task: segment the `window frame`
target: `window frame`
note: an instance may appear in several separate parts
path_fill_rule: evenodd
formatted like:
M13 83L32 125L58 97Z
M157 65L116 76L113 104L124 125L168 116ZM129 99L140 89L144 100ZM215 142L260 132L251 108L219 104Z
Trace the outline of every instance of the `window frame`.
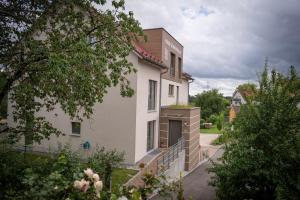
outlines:
M182 77L182 58L178 57L178 75L181 80Z
M171 78L175 78L176 74L176 55L172 52L170 52L170 65L169 74Z
M157 95L157 81L153 80L149 80L148 85L149 83L148 90L148 111L155 111L157 106L156 107Z
M156 120L152 120L147 122L147 136L146 151L149 152L153 150L155 146L154 144L155 138Z
M71 124L71 135L76 136L81 136L81 123L80 122L72 121ZM77 125L79 124L79 132L75 131L74 131L76 127L72 126L74 125L78 124Z
M173 97L174 95L174 85L170 84L169 85L168 95Z

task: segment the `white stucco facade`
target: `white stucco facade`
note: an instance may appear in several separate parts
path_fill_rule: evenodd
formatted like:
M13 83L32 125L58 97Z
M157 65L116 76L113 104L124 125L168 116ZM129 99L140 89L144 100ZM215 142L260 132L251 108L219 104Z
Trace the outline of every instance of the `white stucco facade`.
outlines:
M158 148L159 118L159 99L160 77L160 69L146 65L141 63L137 73L137 88L136 92L137 96L136 113L136 131L135 146L136 150L135 153L135 157L136 161L137 161L144 157L147 153L147 125L148 121L152 121L155 120L154 143L154 149ZM149 84L149 80L154 80L157 84L156 95L155 110L151 111L148 111L148 102Z
M80 135L72 134L72 122L80 122L72 119L67 115L63 111L58 104L53 111L49 112L45 110L40 111L37 115L42 116L56 128L62 132L64 136L57 137L51 134L50 140L44 140L39 144L33 144L33 151L39 151L50 152L54 151L61 145L69 145L73 151L81 151L86 156L90 155L97 146L112 150L113 149L125 153L125 164L134 164L139 161L145 156L153 150L159 147L160 106L177 105L188 105L189 81L185 78L181 78L182 70L176 70L177 78L172 81L174 79L163 78L163 74L166 69L166 64L158 59L150 60L154 57L144 57L143 52L133 51L127 58L130 63L137 69L137 73L132 73L126 77L130 82L130 86L134 89L135 93L131 98L120 96L120 86L110 88L104 98L102 103L96 103L93 110L93 115L88 119L84 118L80 123ZM155 102L155 109L148 111L149 85L149 80L156 81ZM148 121L155 121L154 126L154 136L153 149L147 150ZM12 118L12 103L8 102L8 126L13 127L15 124ZM178 47L170 42L177 43L171 37L167 40L171 50L178 52ZM169 95L169 85L174 85L174 95ZM83 144L87 142L90 144L91 148L87 150L83 150ZM167 46L163 52L169 55ZM179 52L181 60L183 52Z
M97 103L94 107L93 114L90 119L84 119L81 123L81 131L80 135L73 135L72 132L71 122L77 120L71 120L69 116L63 112L59 105L51 112L41 111L38 115L43 116L56 128L65 134L65 136L56 137L55 135L51 135L50 140L44 140L39 144L33 144L33 150L38 151L43 151L47 152L56 150L59 145L69 145L73 151L81 150L85 154L89 154L94 150L97 145L109 149L115 149L120 152L125 152L125 163L130 164L134 164L147 154L147 122L155 120L154 143L154 149L158 147L159 101L160 75L160 68L154 66L141 61L136 53L131 53L127 59L137 69L137 73L132 74L127 77L130 81L131 86L135 91L134 97L121 97L119 86L110 88L102 103ZM157 82L156 89L156 109L153 111L148 111L148 94L149 80L153 80ZM13 126L15 125L12 119L12 106L9 102L8 111L8 125ZM83 150L82 143L88 142L92 145L90 150Z
M162 79L161 98L161 105L164 106L179 104L180 105L187 105L188 103L189 84L187 80L182 80L182 82L180 83L172 81L166 79ZM169 95L169 85L174 85L174 93L173 95ZM177 93L177 89L179 89L179 90ZM177 101L178 98L178 103Z

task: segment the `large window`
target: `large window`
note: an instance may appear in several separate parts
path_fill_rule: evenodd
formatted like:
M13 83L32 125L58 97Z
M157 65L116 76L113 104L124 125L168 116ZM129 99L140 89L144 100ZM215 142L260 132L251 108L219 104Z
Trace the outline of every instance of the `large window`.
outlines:
M178 58L178 72L179 76L178 74L179 78L181 78L182 74L182 59L180 58Z
M149 81L149 87L148 102L148 110L155 110L156 108L156 81L150 80Z
M170 69L169 74L170 72L170 77L174 78L175 76L175 54L171 53L170 55L171 55Z
M72 128L72 134L75 135L80 135L80 132L81 126L80 122L71 122Z
M149 121L147 125L147 151L149 151L153 149L154 147L154 141L155 125L155 120L153 121Z
M169 95L170 96L174 96L174 85L169 84L169 93L168 91Z

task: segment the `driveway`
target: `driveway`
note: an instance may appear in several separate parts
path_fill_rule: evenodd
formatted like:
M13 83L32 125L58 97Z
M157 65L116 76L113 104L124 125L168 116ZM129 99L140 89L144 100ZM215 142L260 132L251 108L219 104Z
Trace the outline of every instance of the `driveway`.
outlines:
M211 162L210 161L206 161L206 162L197 167L196 169L186 176L185 176L183 181L184 191L184 195L185 199L189 199L190 197L194 200L214 200L216 197L215 190L216 189L208 184L212 175L213 174L208 174L207 169L211 166ZM223 149L217 149L215 153L215 154L210 158L215 161L220 157L221 157L223 153ZM161 200L164 199L157 196L151 199L154 200Z

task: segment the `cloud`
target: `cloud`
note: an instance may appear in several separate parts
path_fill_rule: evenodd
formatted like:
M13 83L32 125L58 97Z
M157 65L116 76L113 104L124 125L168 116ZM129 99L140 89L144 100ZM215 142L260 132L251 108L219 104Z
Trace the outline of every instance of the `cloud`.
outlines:
M290 65L295 65L300 74L300 0L250 0L241 0L237 1L227 0L155 0L149 1L131 0L127 0L127 10L132 10L139 21L144 28L163 27L184 45L184 70L192 75L197 81L191 86L194 92L201 91L206 88L201 84L206 80L210 80L210 87L220 88L221 92L228 93L234 89L238 83L257 80L257 74L263 70L265 58L267 57L270 65L285 73Z

